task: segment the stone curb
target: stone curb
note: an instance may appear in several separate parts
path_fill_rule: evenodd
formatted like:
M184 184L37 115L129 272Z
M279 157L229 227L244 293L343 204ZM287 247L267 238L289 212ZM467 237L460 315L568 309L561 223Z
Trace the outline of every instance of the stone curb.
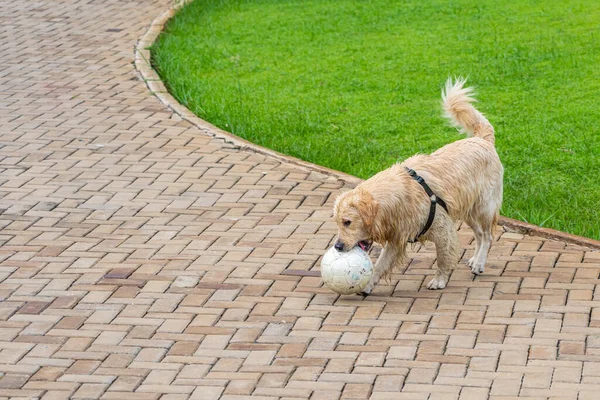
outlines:
M510 230L524 234L558 240L564 241L568 243L574 244L596 249L600 249L600 241L593 239L575 235L553 229L541 227L536 225L521 221L502 216L501 216L498 222L498 224Z
M174 98L168 91L160 78L151 65L149 48L159 36L168 20L173 17L176 11L192 0L175 0L172 6L152 21L148 29L134 46L134 66L152 94L156 96L162 103L183 119L191 123L207 135L221 139L241 150L253 152L271 157L281 161L302 167L340 180L352 187L357 185L364 180L351 175L315 164L262 147L241 138L221 129L198 117ZM574 235L501 216L498 223L506 229L519 233L551 239L560 240L570 243L600 250L600 240Z

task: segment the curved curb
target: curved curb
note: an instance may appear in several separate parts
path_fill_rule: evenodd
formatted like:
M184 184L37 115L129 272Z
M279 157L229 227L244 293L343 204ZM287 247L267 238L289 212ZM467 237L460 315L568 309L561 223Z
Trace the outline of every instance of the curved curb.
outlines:
M600 249L600 241L593 239L575 235L549 228L542 227L525 222L501 216L498 222L498 224L510 230L524 234L563 241L568 243L587 247L595 249Z
M173 5L152 21L148 29L134 46L134 66L141 78L146 84L151 93L155 95L159 100L176 114L196 127L209 136L221 139L241 150L253 152L274 158L280 161L306 168L312 171L333 177L344 182L352 187L357 185L364 180L351 175L315 164L262 147L241 138L221 129L198 117L174 98L168 91L159 76L151 65L149 48L159 36L168 20L173 17L176 11L192 0L174 0ZM506 229L523 234L564 241L568 243L579 245L596 249L600 249L600 240L574 235L548 228L545 228L524 222L501 216L498 223Z

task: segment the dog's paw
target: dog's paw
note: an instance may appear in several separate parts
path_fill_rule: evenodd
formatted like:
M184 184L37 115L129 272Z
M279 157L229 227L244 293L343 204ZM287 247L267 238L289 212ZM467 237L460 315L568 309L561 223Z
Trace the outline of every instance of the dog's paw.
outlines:
M483 273L485 269L485 264L483 263L479 263L474 261L473 263L469 265L471 268L471 272L475 275L479 275Z
M362 291L363 292L357 293L360 295L364 297L365 297L369 296L372 292L374 287L374 285L371 281Z
M427 288L431 290L434 290L441 289L445 288L448 280L441 275L437 275L437 273L434 278L427 284Z
M467 265L471 268L471 272L475 275L479 275L483 273L485 269L485 264L477 261L475 256L473 256L467 261Z

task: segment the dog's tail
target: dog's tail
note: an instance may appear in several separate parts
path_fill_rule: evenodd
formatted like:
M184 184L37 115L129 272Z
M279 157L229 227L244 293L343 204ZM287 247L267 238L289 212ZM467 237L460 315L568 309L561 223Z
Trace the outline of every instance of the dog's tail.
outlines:
M452 125L458 128L469 136L479 137L492 143L495 141L494 128L486 118L479 111L475 109L471 103L477 101L472 97L474 88L463 87L467 79L458 78L454 84L449 77L442 93L442 105L444 112L444 116L449 119Z

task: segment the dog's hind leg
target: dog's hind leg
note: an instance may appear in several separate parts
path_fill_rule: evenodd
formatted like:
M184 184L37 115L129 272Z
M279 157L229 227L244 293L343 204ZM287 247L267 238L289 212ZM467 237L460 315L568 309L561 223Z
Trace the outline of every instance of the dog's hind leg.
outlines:
M483 272L483 270L479 271L479 266L475 267L476 261L478 260L478 256L484 240L484 232L480 223L477 218L467 217L469 218L465 218L465 221L472 230L475 238L475 247L473 255L468 261L467 264L472 270L473 274L479 274Z
M475 234L477 243L476 250L473 256L468 262L468 264L471 268L472 273L476 275L482 274L484 272L488 254L490 249L493 237L494 217L493 215L489 215L483 214L469 223Z
M470 211L469 217L464 220L473 230L476 240L476 249L474 255L468 262L473 274L478 275L484 272L486 262L493 238L493 230L498 217L503 195L503 170L501 164L499 164L492 168L489 174L489 184L486 191L483 192L479 200Z
M483 273L493 238L493 230L499 211L502 200L502 175L500 175L497 182L486 197L482 198L481 202L477 204L465 221L472 229L474 233L476 241L476 247L474 256L467 262L473 274L478 275Z
M429 239L433 241L436 247L437 261L437 270L435 276L426 286L430 289L443 289L447 285L451 271L458 264L460 251L460 245L458 236L453 220L444 212L440 210L434 222Z

